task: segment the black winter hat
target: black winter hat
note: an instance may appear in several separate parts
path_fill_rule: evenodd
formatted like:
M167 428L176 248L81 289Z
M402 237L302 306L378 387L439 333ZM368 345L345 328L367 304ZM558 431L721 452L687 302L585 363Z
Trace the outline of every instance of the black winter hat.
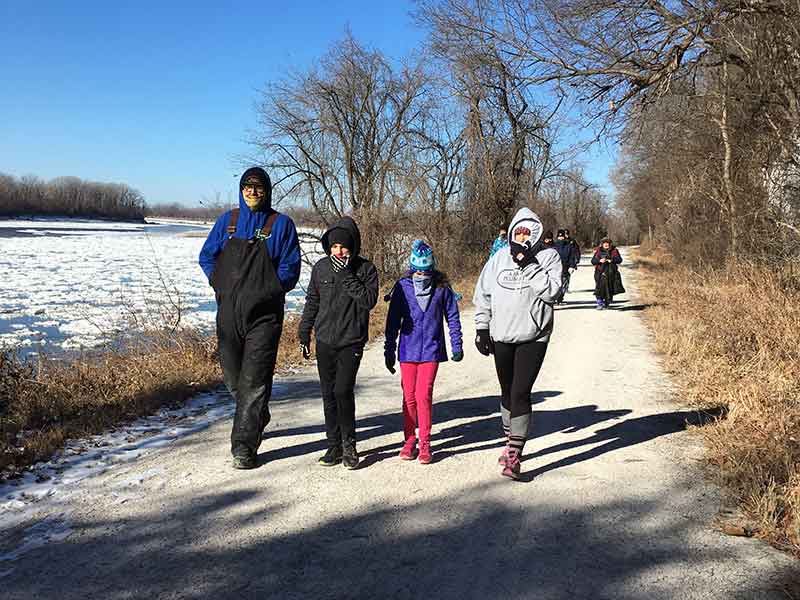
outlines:
M262 206L271 207L271 197L272 187L270 178L264 169L260 167L250 167L241 175L239 186L240 192L247 180L256 179L265 187L265 194L264 205L260 205L259 210Z
M353 252L355 244L353 237L346 229L339 227L335 227L328 232L328 243L332 246L335 244L339 244Z
M565 230L563 229L558 229L557 232L557 236L565 236Z
M552 230L545 230L542 235L542 239L553 239L553 234Z

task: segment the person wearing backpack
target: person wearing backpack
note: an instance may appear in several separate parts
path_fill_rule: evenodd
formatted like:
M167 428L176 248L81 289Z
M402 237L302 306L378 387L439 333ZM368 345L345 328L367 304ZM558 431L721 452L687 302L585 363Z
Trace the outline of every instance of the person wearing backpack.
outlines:
M419 443L418 460L420 464L429 464L432 460L430 438L432 422L433 388L440 363L448 361L443 322L447 321L452 352L452 361L459 362L463 357L461 325L456 295L444 274L435 269L435 260L431 247L422 240L415 240L412 245L408 272L396 282L392 290L386 324L384 351L386 368L393 374L399 357L403 398L404 444L398 456L404 460L413 460ZM398 351L397 338L401 338Z
M234 469L248 469L258 467L257 452L265 429L270 420L269 404L279 342L282 333L285 294L295 287L300 275L301 260L298 237L294 223L288 216L277 212L271 206L271 180L261 167L251 167L242 174L239 185L239 207L222 214L214 224L200 252L199 263L214 290L217 304L216 327L220 362L226 387L237 403L231 435L231 448Z
M544 247L541 237L543 228L539 217L528 208L522 208L516 213L509 229L509 248L496 254L486 263L477 282L474 295L476 333L475 346L485 356L493 355L501 391L501 416L506 445L499 460L503 476L518 480L521 474L520 460L527 438L531 415L530 393L543 363L553 327L553 304L559 296L561 288L561 260L556 249Z
M369 337L369 313L377 304L379 286L378 273L372 262L359 255L361 247L361 236L355 221L349 217L343 217L323 234L321 243L326 256L319 260L313 267L298 331L302 354L308 360L311 355L311 333L313 328L316 341L316 355L324 412L327 446L326 452L318 461L321 466L334 466L340 462L348 469L356 469L360 460L356 449L355 384L365 345Z

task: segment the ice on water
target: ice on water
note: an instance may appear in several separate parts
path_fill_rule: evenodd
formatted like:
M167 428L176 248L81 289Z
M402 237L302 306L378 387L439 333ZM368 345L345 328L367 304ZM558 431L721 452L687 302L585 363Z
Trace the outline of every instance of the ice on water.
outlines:
M20 347L27 356L42 351L51 352L95 346L128 329L133 321L151 320L163 312L171 313L171 303L180 304L182 324L209 330L213 328L215 309L213 292L196 260L210 226L168 223L138 224L79 220L0 220L0 346ZM299 286L287 298L287 311L301 309L310 269L306 266Z

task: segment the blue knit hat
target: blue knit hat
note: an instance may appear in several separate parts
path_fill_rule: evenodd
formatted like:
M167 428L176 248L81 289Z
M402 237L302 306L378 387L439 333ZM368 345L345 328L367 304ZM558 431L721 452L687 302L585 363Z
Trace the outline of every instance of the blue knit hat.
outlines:
M433 254L432 248L420 239L416 239L412 245L412 250L409 263L411 271L420 271L424 272L433 270L435 266L435 260Z

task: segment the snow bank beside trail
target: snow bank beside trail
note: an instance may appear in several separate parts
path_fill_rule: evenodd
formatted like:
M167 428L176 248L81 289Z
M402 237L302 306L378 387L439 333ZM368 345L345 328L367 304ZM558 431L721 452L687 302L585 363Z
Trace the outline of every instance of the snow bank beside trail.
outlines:
M173 444L189 435L205 429L218 420L232 417L236 407L227 392L220 391L199 394L180 409L164 410L155 415L139 419L129 425L108 433L68 443L63 452L49 461L33 465L21 478L0 484L0 531L7 531L25 524L42 514L46 516L25 529L22 540L11 548L0 554L0 579L14 571L5 567L31 550L45 545L52 540L66 539L73 531L69 523L69 501L77 495L91 491L92 478L125 465L130 465L145 455ZM139 487L146 482L163 474L163 469L151 468L140 472L136 471L102 489L102 493L109 494L118 504L124 504L136 496ZM274 389L274 399L286 394L286 386L276 382Z
M157 414L139 419L128 425L107 433L68 443L63 451L51 460L34 465L20 478L0 484L0 527L11 525L27 515L27 511L46 501L50 507L68 498L80 488L80 483L88 478L105 472L119 465L131 463L147 453L167 446L186 436L206 428L215 421L232 416L236 407L226 392L210 392L196 396L183 407L171 410L162 410ZM121 490L134 485L137 476L120 486ZM276 396L282 392L281 385L275 385ZM147 474L142 474L143 479L149 478Z

